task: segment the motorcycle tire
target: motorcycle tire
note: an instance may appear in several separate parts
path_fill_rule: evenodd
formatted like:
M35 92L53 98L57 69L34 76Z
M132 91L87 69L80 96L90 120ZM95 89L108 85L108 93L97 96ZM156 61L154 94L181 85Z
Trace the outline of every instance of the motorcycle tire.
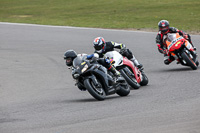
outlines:
M129 73L124 71L127 71L123 69L121 69L120 72L121 74L125 79L130 86L135 89L139 89L140 85L135 78L129 78L132 76L127 74Z
M84 81L84 85L90 94L96 99L100 101L104 100L106 96L106 94L103 88L101 87L102 88L97 88L93 83L91 79L85 79ZM98 79L97 81L99 82Z
M125 80L125 83L120 84L120 88L119 91L118 89L116 93L120 96L127 96L130 92L130 88L128 84L127 84Z
M184 51L183 53L182 51L181 56L186 62L188 66L189 65L193 70L196 70L197 68L197 66L194 61L190 58L188 56Z
M142 76L143 78L141 82L140 83L141 86L143 86L147 85L149 80L148 79L148 78L144 72L142 72Z

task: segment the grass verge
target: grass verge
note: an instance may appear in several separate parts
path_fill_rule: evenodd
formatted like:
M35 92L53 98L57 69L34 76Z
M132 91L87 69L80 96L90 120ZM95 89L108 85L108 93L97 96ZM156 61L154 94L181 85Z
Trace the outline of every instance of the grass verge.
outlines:
M118 29L138 29L157 30L157 23L162 19L166 19L170 22L170 26L176 27L181 30L190 31L200 33L200 0L170 0L166 1L158 0L0 0L0 21L3 22L30 23L34 24L53 25L57 25L81 27L111 28Z

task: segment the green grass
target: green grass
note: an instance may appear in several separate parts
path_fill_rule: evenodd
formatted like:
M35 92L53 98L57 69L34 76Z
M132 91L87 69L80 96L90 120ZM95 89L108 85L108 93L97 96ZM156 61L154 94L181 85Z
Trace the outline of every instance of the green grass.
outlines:
M0 21L3 22L31 23L35 24L54 25L63 25L67 26L88 27L107 28L128 29L157 29L157 23L162 19L166 19L170 22L170 26L178 27L176 28L187 31L193 31L200 32L200 0L165 0L167 1L159 0L0 0Z

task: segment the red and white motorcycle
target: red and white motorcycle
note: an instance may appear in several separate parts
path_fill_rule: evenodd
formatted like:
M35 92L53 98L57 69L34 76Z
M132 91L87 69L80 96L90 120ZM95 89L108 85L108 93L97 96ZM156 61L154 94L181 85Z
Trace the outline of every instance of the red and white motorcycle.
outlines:
M120 71L121 75L124 77L127 82L132 88L137 89L141 86L144 86L148 84L148 79L144 72L136 67L133 62L128 59L120 54L119 52L115 51L109 51L111 52L107 52L104 56L104 58L109 58L111 62L118 71Z

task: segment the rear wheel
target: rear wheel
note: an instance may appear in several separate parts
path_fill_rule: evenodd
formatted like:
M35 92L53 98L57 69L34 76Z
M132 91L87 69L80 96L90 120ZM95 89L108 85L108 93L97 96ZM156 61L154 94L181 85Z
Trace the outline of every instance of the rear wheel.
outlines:
M124 79L124 83L120 83L120 87L119 91L118 89L116 93L120 96L127 96L130 92L130 88L128 84L127 84L125 80Z
M140 85L132 74L131 76L130 73L133 73L131 71L129 72L126 71L126 69L121 69L120 72L121 74L125 79L130 86L135 89L139 89Z
M148 79L145 73L143 72L142 71L142 76L143 78L141 82L140 83L141 86L144 86L148 84Z
M181 55L182 57L186 62L187 64L188 65L194 70L198 69L197 68L197 66L195 62L184 52L183 51Z
M102 86L102 85L98 79L97 80L98 84L99 82L99 86L98 87L94 85L94 84L91 79L86 79L85 81L84 79L84 84L88 91L95 99L100 100L104 100L106 96L106 94Z

